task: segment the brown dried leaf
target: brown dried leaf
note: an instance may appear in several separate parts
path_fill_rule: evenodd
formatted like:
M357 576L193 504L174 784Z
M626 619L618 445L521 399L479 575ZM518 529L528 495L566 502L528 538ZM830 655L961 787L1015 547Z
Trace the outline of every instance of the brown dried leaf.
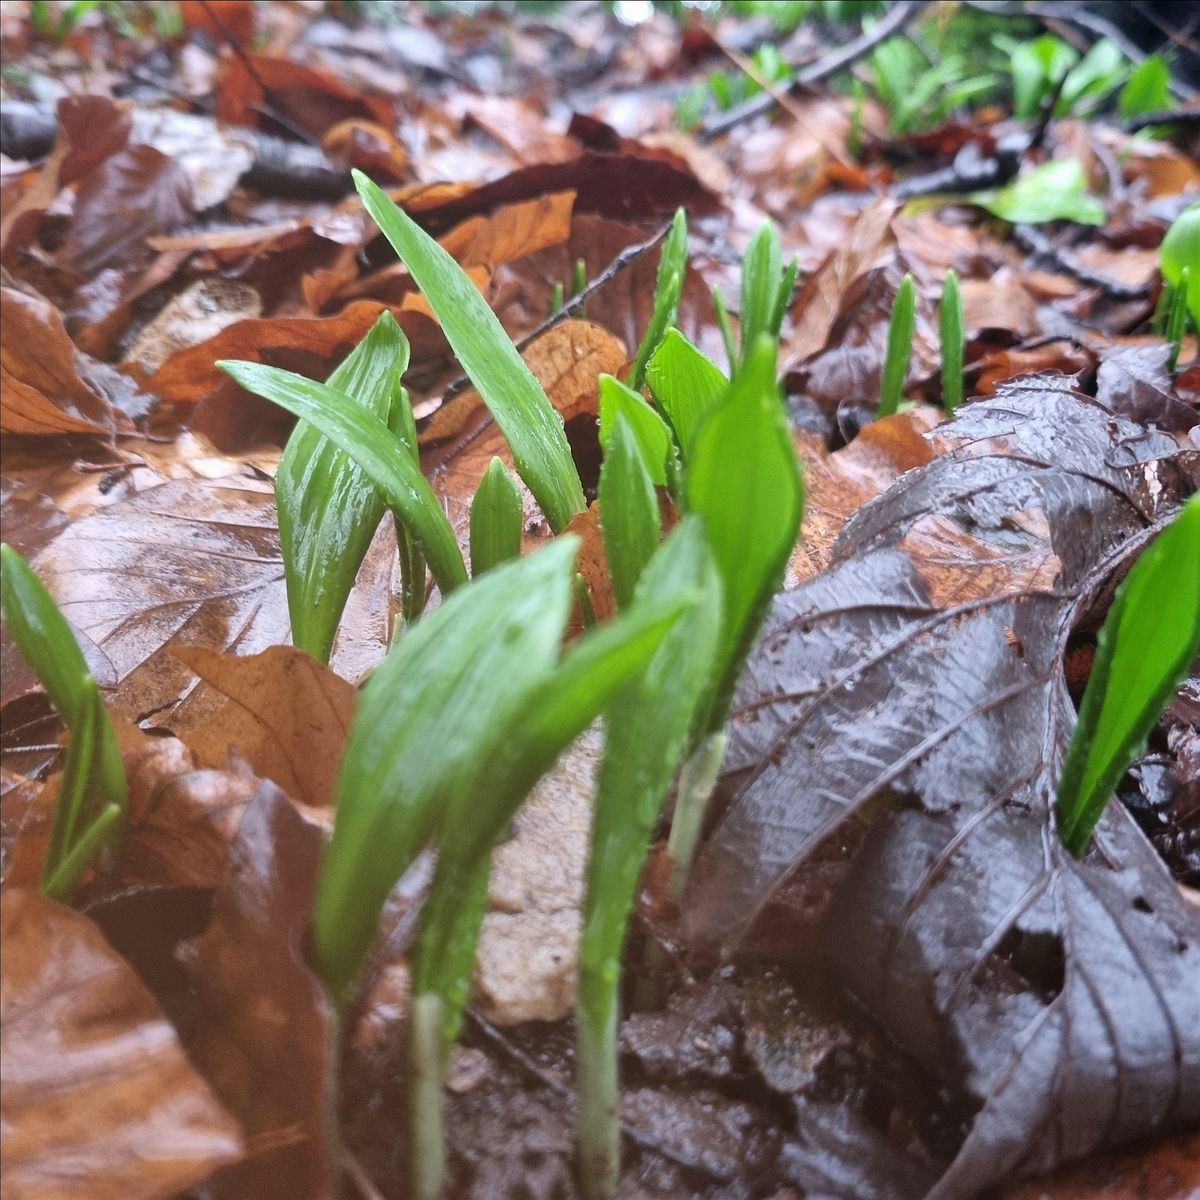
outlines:
M332 1097L325 1091L333 1081L329 1031L332 1016L324 991L303 960L303 942L311 914L317 869L329 826L301 813L283 792L264 780L250 801L230 851L228 873L215 898L212 924L196 944L187 964L205 1016L189 1040L188 1051L205 1072L217 1094L242 1123L255 1152L218 1179L216 1194L224 1200L327 1200L335 1193L333 1146L329 1141Z
M547 194L531 201L502 206L491 217L477 216L468 218L439 239L442 246L465 268L484 266L491 268L539 250L565 242L570 234L574 191Z
M199 646L177 646L172 652L209 685L204 701L194 693L171 720L172 729L207 767L223 767L232 746L242 753L257 776L273 781L290 795L312 807L325 808L332 804L336 773L356 699L356 689L317 660L292 646L274 646L252 657L226 654Z
M2 1177L6 1194L26 1200L164 1200L241 1157L240 1131L187 1060L174 1031L132 968L112 949L89 918L25 889L7 889L0 900L0 921L5 949L0 994L0 1043L3 1053Z
M357 118L349 118L328 129L321 138L322 147L331 161L347 168L357 168L366 172L378 181L401 181L407 173L408 161L407 150L389 129L375 122Z
M132 428L128 420L85 384L79 375L77 353L64 327L61 315L51 304L9 287L0 291L4 319L0 323L0 427L4 432L41 435L72 433L107 433Z

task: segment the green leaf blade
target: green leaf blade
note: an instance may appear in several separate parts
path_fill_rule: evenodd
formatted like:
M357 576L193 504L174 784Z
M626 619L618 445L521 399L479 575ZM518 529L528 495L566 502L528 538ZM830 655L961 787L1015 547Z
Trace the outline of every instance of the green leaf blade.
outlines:
M598 495L602 537L618 610L624 610L632 600L638 578L658 547L660 532L660 513L654 487L628 421L623 413L618 413L601 470Z
M897 291L890 316L881 384L881 397L876 413L876 419L895 414L898 409L909 367L915 323L915 284L911 274L905 274Z
M607 452L611 444L618 416L625 418L653 483L657 486L664 486L667 481L667 462L672 446L670 429L659 413L648 404L641 395L610 375L602 374L599 378L599 437L602 448Z
M387 197L380 187L356 170L353 176L364 206L407 267L433 309L461 365L478 390L508 442L519 474L526 482L556 533L586 506L561 418L502 328L498 318L453 258Z
M299 422L288 441L274 481L293 643L323 662L328 662L337 626L356 575L386 506L382 495L348 455L308 422ZM408 359L408 341L390 313L384 311L356 348L328 378L328 386L345 394L386 423Z
M656 280L656 288L651 318L635 356L628 375L629 386L636 391L642 387L648 362L668 329L676 319L687 263L687 223L684 208L678 208L674 215L671 228L662 248Z
M477 577L500 563L519 556L523 521L523 507L519 489L499 458L493 456L472 500L469 522L470 551L473 577Z
M412 533L420 540L439 585L447 592L467 581L466 569L452 529L437 498L415 462L384 423L341 392L292 373L253 362L222 360L216 364L240 385L268 399L317 427L323 435L347 453L399 513Z
M1141 555L1118 590L1099 637L1096 656L1062 772L1057 794L1060 837L1073 854L1081 855L1117 783L1200 648L1200 496L1196 494Z
M647 372L651 392L673 427L685 464L690 446L697 430L707 415L728 391L729 381L721 370L677 329L671 329L666 334L650 361Z
M939 332L941 347L941 372L943 408L949 413L953 413L963 399L964 336L962 299L956 274L952 268L945 273L941 303L939 309Z

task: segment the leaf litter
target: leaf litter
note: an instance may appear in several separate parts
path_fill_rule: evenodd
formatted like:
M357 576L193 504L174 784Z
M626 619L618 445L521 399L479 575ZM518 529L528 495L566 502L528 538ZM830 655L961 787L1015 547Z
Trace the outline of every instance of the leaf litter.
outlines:
M327 1196L341 1171L367 1196L396 1192L407 952L430 864L420 859L389 900L363 994L344 1024L342 1148L329 1137L330 1014L304 958L313 882L357 685L385 653L400 606L395 541L385 524L368 549L327 669L290 646L271 482L288 425L213 368L217 358L249 358L324 380L386 308L408 336L422 463L466 552L469 497L505 438L459 373L436 319L350 194L349 167L368 172L469 271L561 416L590 501L599 469L596 378L626 369L652 311L657 235L681 203L693 225L677 325L718 363L724 359L708 291L735 296L737 253L765 213L802 264L780 356L809 493L803 535L737 695L718 812L680 911L650 862L634 948L656 941L657 967L636 967L621 1036L630 1195L913 1197L1187 1194L1196 1181L1194 1127L1200 1119L1200 917L1195 895L1196 680L1183 687L1079 862L1060 848L1052 822L1053 793L1096 630L1119 575L1200 479L1196 369L1170 373L1165 342L1146 335L1161 233L1200 185L1184 139L1142 139L1100 122L1050 121L1044 149L1109 197L1108 225L1006 233L961 205L901 209L926 174L1000 159L1005 123L891 138L881 109L821 89L703 144L674 130L662 87L710 69L717 42L658 17L632 30L588 8L570 24L537 17L454 19L416 8L370 31L290 6L181 4L183 31L152 61L101 15L84 19L52 57L26 11L4 14L3 40L61 97L54 109L27 103L24 153L3 168L5 536L28 554L71 622L121 727L132 798L125 848L94 875L75 914L32 893L47 833L59 734L5 640L3 833L5 1050L4 1180L25 1195L176 1195ZM522 809L495 859L466 1044L455 1053L447 1092L455 1195L573 1195L569 1012L588 831L593 730ZM874 423L890 303L906 271L917 281L916 333L905 393L927 401ZM938 412L936 309L948 266L963 278L968 401L950 421ZM89 1120L97 1086L63 1026L81 1020L103 1043L113 1016L111 1103L102 1140ZM573 520L593 608L612 606L593 507ZM523 486L525 548L550 534ZM820 66L831 47L802 26L792 47ZM1012 1180L1080 1159L1085 1164L1031 1185ZM1159 1142L1115 1156L1104 1151L1150 1134ZM62 1137L80 1141L62 1179Z

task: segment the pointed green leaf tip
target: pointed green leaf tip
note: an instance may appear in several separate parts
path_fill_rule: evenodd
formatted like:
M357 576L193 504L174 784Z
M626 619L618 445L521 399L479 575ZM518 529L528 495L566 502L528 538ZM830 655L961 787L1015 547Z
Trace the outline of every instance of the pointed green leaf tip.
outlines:
M660 529L660 517L657 498L634 434L625 415L618 412L601 469L598 495L602 536L617 607L622 610L631 602L638 577L658 546Z
M678 208L674 215L670 231L665 241L661 252L651 319L636 353L627 378L629 386L636 391L642 387L648 362L668 329L675 322L686 269L687 255L687 223L684 208Z
M496 315L455 260L360 171L351 172L363 204L424 293L462 367L483 398L509 444L518 473L531 490L556 533L586 506L561 418L502 327Z
M1081 855L1123 772L1148 736L1164 706L1188 670L1200 646L1200 497L1197 493L1141 555L1118 590L1098 638L1097 651L1056 795L1061 840L1074 855Z
M915 322L915 285L911 274L906 274L899 285L889 321L886 350L881 383L881 396L876 415L877 419L894 414L898 410L909 365Z
M521 496L517 485L498 457L493 456L473 499L470 511L470 550L473 576L477 577L502 562L517 557L520 553L523 513Z

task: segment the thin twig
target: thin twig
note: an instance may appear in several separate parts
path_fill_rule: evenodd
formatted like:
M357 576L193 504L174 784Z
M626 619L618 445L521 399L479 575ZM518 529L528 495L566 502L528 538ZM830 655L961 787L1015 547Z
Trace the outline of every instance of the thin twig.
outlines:
M606 285L621 271L664 240L671 227L669 220L649 238L642 242L625 247L609 264L605 269L576 294L564 301L563 305L515 344L518 351L522 351L534 341L565 319L574 316L582 311L588 299ZM472 383L465 374L454 378L442 391L442 406L469 387Z
M1114 299L1125 300L1139 300L1147 297L1149 291L1145 285L1131 285L1102 274L1090 268L1068 249L1055 245L1047 236L1034 226L1026 224L1016 224L1013 230L1014 241L1033 256L1035 261L1068 274L1085 284L1099 288Z
M789 85L788 92L795 93L842 70L865 55L879 43L900 30L918 15L923 6L920 0L902 0L890 9L872 29L800 69ZM700 142L708 141L738 124L768 111L777 101L770 93L764 92L707 122L697 135Z
M1160 125L1172 125L1191 126L1200 125L1200 107L1158 110L1129 117L1120 122L1121 128L1127 132L1137 132L1144 128Z

